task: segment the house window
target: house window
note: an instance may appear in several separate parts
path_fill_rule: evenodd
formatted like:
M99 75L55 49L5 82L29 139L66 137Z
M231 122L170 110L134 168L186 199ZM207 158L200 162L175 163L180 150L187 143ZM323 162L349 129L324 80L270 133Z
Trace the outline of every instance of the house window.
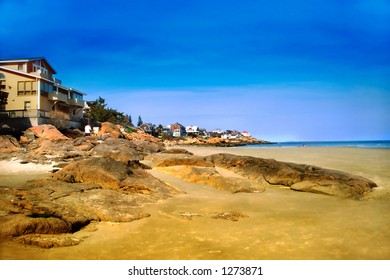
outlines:
M53 85L45 82L42 82L41 85L41 91L42 93L46 93L53 92Z
M25 110L30 109L31 109L31 102L29 101L25 101L24 104L24 108Z
M18 69L19 71L23 71L24 69L24 65L22 64L18 64Z
M5 80L0 80L0 90L5 90L6 88Z
M18 81L18 95L35 95L36 93L35 81Z

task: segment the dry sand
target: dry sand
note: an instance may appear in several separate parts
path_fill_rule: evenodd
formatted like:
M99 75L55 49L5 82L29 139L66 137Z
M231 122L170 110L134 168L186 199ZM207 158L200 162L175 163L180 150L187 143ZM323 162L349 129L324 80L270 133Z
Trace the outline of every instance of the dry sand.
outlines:
M9 161L1 160L0 163L0 185L5 186L13 186L26 181L41 178L46 176L53 170L53 165L48 165L31 163L22 163L18 158L14 158Z
M72 247L45 249L22 245L12 242L4 242L0 244L0 259L192 259L384 259L390 259L390 150L345 148L211 148L185 147L196 154L201 155L223 152L263 157L292 162L312 164L327 168L337 169L366 177L376 182L380 186L362 201L348 200L317 194L295 192L287 189L267 189L264 193L246 194L234 194L203 185L190 184L152 169L151 173L165 181L184 190L187 193L146 207L152 217L129 223L99 223L97 232L81 231L74 235L85 240L79 245ZM235 222L221 219L213 219L214 215L223 212L238 212L248 216Z

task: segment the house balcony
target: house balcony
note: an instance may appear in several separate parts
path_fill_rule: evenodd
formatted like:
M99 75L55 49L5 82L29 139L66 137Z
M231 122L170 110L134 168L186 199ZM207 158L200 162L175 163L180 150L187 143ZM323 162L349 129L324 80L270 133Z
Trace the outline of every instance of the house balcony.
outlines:
M50 92L48 96L48 99L51 101L59 101L64 102L68 104L68 96L65 94L58 92Z
M53 80L51 76L52 75L47 74L37 71L35 72L29 72L29 74L30 74L44 78L44 79Z
M68 99L68 104L72 106L79 107L84 107L84 100L76 98L72 98Z

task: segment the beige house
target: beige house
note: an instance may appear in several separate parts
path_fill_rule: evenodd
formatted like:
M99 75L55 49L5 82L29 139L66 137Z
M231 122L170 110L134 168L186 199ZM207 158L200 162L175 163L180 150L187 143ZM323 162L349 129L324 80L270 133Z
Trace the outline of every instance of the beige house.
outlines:
M61 81L52 76L57 74L55 70L46 59L42 57L34 58L16 59L0 60L0 123L6 123L14 127L17 126L23 129L32 126L42 124L53 124L60 128L79 127L82 125L84 102L83 97L85 94L73 88L62 85Z

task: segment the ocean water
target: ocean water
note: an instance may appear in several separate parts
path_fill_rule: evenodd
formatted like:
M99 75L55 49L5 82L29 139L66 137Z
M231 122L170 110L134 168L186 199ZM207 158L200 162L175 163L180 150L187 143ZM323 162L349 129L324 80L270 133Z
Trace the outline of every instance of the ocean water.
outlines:
M267 148L268 147L345 147L368 148L375 148L390 149L390 140L371 140L367 141L301 141L281 142L277 142L273 144L262 144L250 145L246 147L257 147L255 148L263 147Z

